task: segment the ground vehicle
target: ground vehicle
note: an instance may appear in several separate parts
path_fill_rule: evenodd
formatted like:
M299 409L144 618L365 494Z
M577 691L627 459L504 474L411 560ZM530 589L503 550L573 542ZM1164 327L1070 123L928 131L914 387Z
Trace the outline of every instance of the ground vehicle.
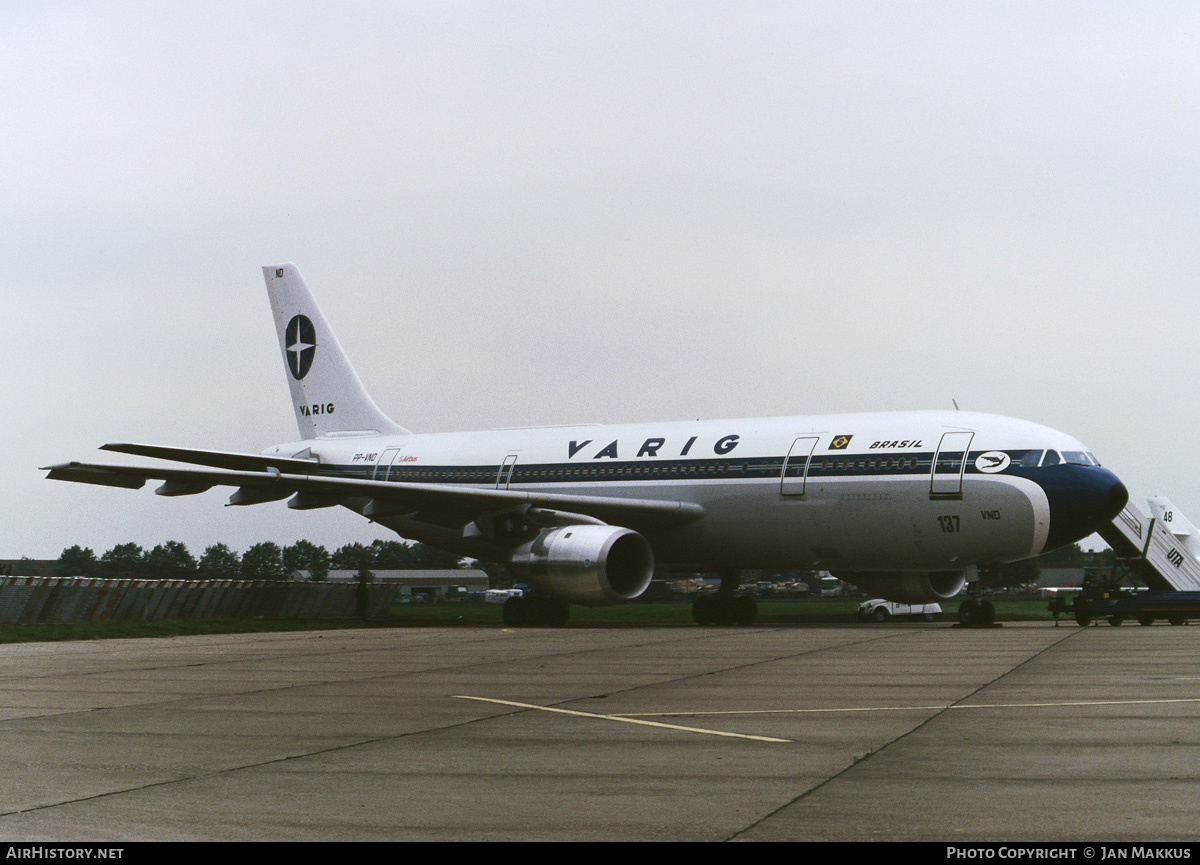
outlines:
M1085 584L1082 594L1072 598L1054 597L1048 607L1057 616L1061 614L1073 615L1079 625L1086 626L1103 617L1110 625L1118 626L1129 618L1147 626L1153 624L1156 619L1164 619L1173 625L1185 625L1189 618L1200 618L1200 592L1132 590L1119 587L1089 586Z
M857 616L864 621L885 622L896 616L908 616L919 617L924 621L932 621L943 612L938 604L905 604L888 601L884 599L871 599L860 605L857 611Z
M520 589L489 589L484 592L484 599L485 603L498 604L504 604L509 598L516 597L521 597L526 593Z

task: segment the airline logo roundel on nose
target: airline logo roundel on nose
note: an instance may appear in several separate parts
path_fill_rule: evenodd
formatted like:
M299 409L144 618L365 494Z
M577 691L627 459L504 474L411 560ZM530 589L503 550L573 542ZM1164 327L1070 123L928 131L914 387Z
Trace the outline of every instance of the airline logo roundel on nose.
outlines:
M1011 458L1008 454L1001 451L989 451L979 455L975 461L975 466L978 471L985 473L997 473L1005 470L1011 463Z
M306 376L312 364L316 348L315 328L310 320L302 315L296 315L289 322L285 331L285 343L287 359L291 375L299 381Z

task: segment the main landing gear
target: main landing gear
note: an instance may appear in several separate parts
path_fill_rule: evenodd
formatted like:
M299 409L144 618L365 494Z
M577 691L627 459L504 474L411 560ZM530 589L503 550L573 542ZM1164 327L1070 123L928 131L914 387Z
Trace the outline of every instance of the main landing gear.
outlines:
M958 612L958 620L961 625L971 627L989 627L995 624L995 607L990 601L976 598L968 598L961 603Z
M721 572L721 585L716 593L698 596L693 603L692 614L694 621L701 625L730 625L747 626L753 624L757 617L757 604L752 597L736 597L736 591L740 584L740 571L735 571Z
M505 624L511 627L561 627L567 623L569 616L569 604L564 600L536 595L512 597L505 601L502 610L502 617Z

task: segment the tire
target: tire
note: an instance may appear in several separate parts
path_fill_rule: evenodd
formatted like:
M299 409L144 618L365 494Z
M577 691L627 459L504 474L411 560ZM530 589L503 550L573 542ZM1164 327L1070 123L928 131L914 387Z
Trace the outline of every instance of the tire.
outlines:
M530 616L530 605L525 597L512 597L505 601L502 610L502 616L504 623L510 627L522 627L529 624Z
M568 602L555 598L545 600L544 624L550 627L562 627L566 625L569 619L570 611Z
M966 600L960 606L958 612L958 619L959 623L965 626L971 626L979 623L980 615L979 603L974 600Z
M1075 613L1075 619L1078 625L1082 627L1086 627L1091 624L1093 616L1091 612L1082 610Z
M734 600L733 605L733 611L734 623L740 626L748 626L754 624L757 618L757 605L755 600L750 597L741 597Z
M994 605L989 601L985 600L980 602L980 615L979 624L986 626L994 625L996 617Z
M735 599L726 595L718 595L713 598L714 603L712 608L713 624L720 626L730 626L736 623Z
M702 595L693 600L692 611L692 616L694 621L698 624L704 626L712 625L716 623L716 615L715 610L716 602L716 598L711 595Z
M1111 615L1107 617L1107 621L1110 626L1120 626L1124 621L1124 615Z
M1167 617L1170 624L1174 626L1181 626L1187 624L1187 616L1184 614L1172 614Z
M871 619L876 623L885 623L890 619L890 615L887 609L883 607L878 607L872 614Z
M1138 623L1143 626L1150 626L1154 624L1155 618L1152 614L1142 613L1137 616Z

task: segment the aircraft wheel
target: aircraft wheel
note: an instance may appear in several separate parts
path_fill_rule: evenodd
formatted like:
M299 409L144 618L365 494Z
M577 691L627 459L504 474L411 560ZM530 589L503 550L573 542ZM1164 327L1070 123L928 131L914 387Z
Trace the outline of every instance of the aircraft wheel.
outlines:
M713 598L714 602L713 607L713 624L720 626L729 626L736 623L736 618L735 607L736 599L718 594Z
M986 626L994 625L996 616L994 606L991 601L984 600L979 603L980 615L979 624Z
M549 624L555 627L561 627L566 625L569 619L570 613L570 606L568 602L558 599L553 599L550 601L551 607L551 612Z
M959 623L965 626L971 626L979 623L981 613L979 602L973 599L968 599L960 604L958 612L958 619Z
M740 626L747 626L751 625L756 621L757 615L757 605L755 600L750 597L741 597L734 600L733 605L733 614L734 622Z
M717 599L711 595L702 595L693 600L692 611L692 615L693 619L697 624L706 626L711 625L716 623L716 617L715 608Z
M529 601L524 597L512 597L505 601L502 610L502 616L504 623L510 627L521 627L530 624L531 613Z
M1147 614L1143 613L1138 615L1137 618L1138 623L1143 626L1152 626L1156 618L1151 614Z

